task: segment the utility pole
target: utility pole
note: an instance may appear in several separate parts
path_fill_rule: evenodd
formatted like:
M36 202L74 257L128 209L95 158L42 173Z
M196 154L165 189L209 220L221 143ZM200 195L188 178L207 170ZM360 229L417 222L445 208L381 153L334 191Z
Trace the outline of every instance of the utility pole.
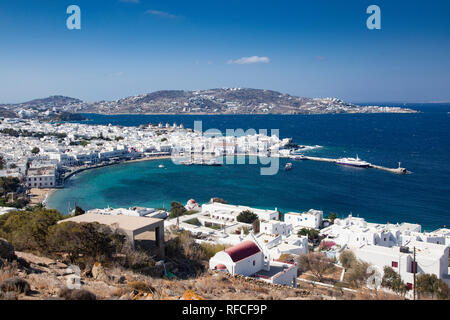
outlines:
M416 249L414 246L413 255L413 273L414 277L413 288L413 300L416 300L416 270L417 272L416 263Z

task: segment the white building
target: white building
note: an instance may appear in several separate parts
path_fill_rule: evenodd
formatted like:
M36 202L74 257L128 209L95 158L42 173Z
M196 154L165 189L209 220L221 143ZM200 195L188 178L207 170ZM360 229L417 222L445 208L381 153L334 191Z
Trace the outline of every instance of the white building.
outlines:
M444 242L443 238L428 236L421 232L421 226L417 224L404 223L400 224L386 224L368 223L362 218L350 215L344 219L336 219L332 225L321 230L321 235L325 236L327 240L331 240L341 247L353 248L357 248L367 244L372 245L388 247L397 246L402 246L410 240L436 243L440 241Z
M267 220L269 221L264 221L260 223L260 232L263 233L270 235L277 235L288 236L292 233L293 228L292 224L288 224L288 223L276 220Z
M323 218L323 211L311 209L309 211L301 213L289 212L284 215L284 222L291 224L296 228L300 228L302 227L318 229L322 226Z
M274 261L269 261L264 255L257 243L251 240L247 240L239 244L218 253L211 258L209 263L210 269L215 270L228 272L233 275L239 274L240 275L251 277L271 283L296 287L297 283L297 265Z
M422 233L420 225L407 223L395 224L384 224L368 223L362 218L350 216L344 219L336 219L334 224L321 230L321 234L326 237L324 241L334 242L335 246L326 254L333 255L337 258L345 249L353 250L357 258L376 266L382 271L385 265L391 267L400 274L405 283L409 285L413 284L413 248L416 247L417 274L426 273L434 274L448 283L448 264L449 250L445 242L445 234L435 233Z
M430 243L416 242L409 243L408 247L402 247L396 246L390 247L386 247L375 245L366 245L354 250L356 257L362 260L378 267L382 271L385 266L393 268L401 277L404 282L412 289L414 278L414 264L413 249L415 246L416 252L416 275L427 273L435 275L450 285L449 268L448 264L449 250L447 246Z
M202 214L208 215L213 219L220 221L227 222L237 222L237 216L242 212L248 210L252 212L257 215L260 221L279 220L279 214L277 210L270 210L258 209L245 206L234 205L218 203L219 202L211 202L213 203L202 204Z
M113 209L115 208L95 209L89 210L85 213L90 214L94 214L109 215L113 216L120 215L130 216L143 217L163 219L167 218L167 212L163 210L155 210L154 208L136 207L132 207L127 209L125 208L119 208Z
M55 167L44 167L40 168L29 168L27 176L26 183L29 188L51 188L55 187L56 181L56 171Z

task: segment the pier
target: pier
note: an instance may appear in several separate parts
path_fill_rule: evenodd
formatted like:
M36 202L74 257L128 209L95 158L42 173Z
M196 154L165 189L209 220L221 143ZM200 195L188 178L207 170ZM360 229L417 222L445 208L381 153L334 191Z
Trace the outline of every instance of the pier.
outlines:
M371 164L370 163L368 167L393 173L398 174L407 174L408 172L406 168L402 168L400 162L398 168L390 168L382 166ZM338 159L315 157L305 156L304 160L310 160L314 161L327 162L337 163Z

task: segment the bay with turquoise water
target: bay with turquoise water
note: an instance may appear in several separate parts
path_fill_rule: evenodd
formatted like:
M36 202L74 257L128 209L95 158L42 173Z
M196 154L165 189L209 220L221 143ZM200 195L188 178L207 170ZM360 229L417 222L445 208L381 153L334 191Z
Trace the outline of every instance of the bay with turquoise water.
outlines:
M429 104L425 105L405 105L422 112L415 114L348 114L326 115L233 115L204 116L184 115L85 115L90 119L82 123L133 126L150 123L180 123L192 128L195 120L203 121L203 129L216 128L225 133L225 129L279 129L280 138L290 137L299 145L320 145L324 147L304 153L308 155L334 158L357 155L370 163L397 168L399 160L413 174L399 175L373 169L360 169L313 161L296 161L281 159L279 173L272 176L260 176L260 165L226 165L219 167L179 166L168 160L161 160L129 163L85 171L68 180L64 189L56 191L48 200L47 206L65 213L76 204L84 209L140 206L169 208L172 201L185 202L192 198L201 203L207 202L212 197L221 197L230 203L265 208L277 208L283 212L307 210L311 208L323 210L325 215L333 211L344 217L350 213L362 217L371 222L384 223L408 222L421 224L425 230L432 230L450 224L450 104ZM288 161L293 162L293 169L288 171L281 170ZM162 163L166 168L158 168Z

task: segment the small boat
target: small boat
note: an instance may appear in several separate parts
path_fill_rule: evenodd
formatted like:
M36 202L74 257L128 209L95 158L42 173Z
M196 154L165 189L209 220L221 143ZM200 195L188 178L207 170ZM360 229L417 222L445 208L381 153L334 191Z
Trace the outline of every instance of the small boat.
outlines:
M157 167L161 168L165 168L166 167L162 164L161 164Z
M368 168L370 165L371 164L367 162L360 159L357 154L356 158L343 158L337 159L336 163L342 165L351 166L355 167Z
M286 163L284 170L287 171L292 169L292 163Z

